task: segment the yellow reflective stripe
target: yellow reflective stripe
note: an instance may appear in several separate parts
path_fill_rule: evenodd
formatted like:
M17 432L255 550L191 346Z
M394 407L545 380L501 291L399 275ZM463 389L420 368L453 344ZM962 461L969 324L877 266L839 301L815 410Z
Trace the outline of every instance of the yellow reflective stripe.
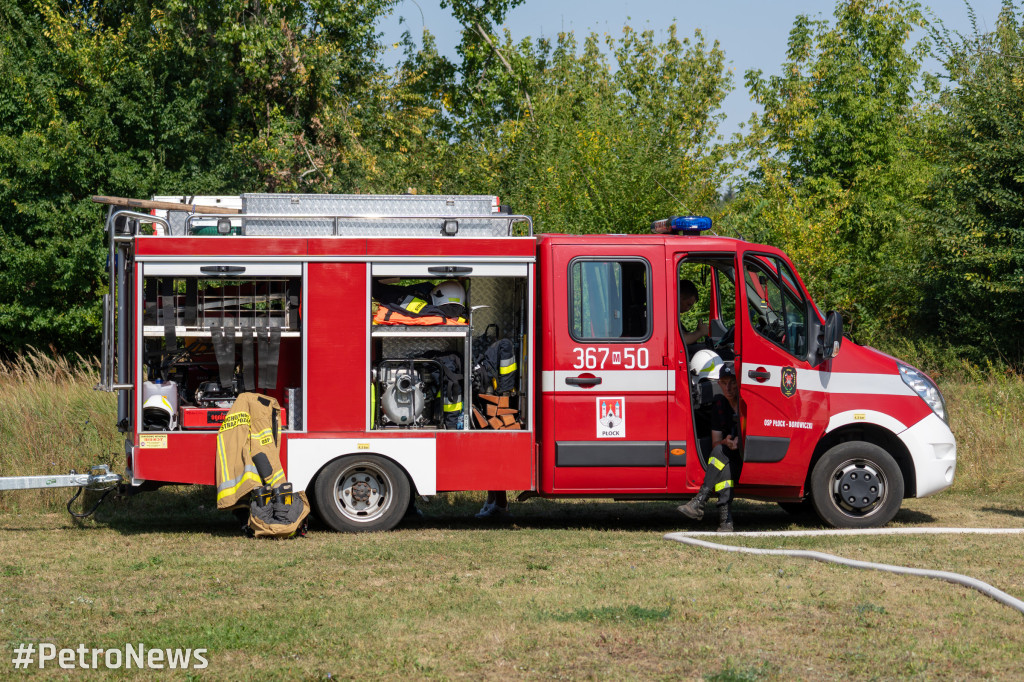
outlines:
M273 442L272 431L269 427L256 433L252 433L250 436L250 440L258 440L260 445L267 445Z
M503 374L508 374L517 370L517 365L514 361L510 365L506 366L499 366L499 373L505 375Z
M255 472L246 471L235 486L218 490L217 501L219 501L223 498L236 493L243 484L247 481L251 481L258 485L263 482Z
M714 490L716 493L724 489L732 487L732 480L725 480L715 485Z
M408 303L401 306L411 312L416 313L420 312L427 304L427 302L421 299L417 298L413 298Z
M451 404L444 404L443 408L445 412L457 412L463 410L463 404L460 400L460 402Z
M725 467L725 463L721 462L721 461L714 457L710 457L708 461L711 465L715 466L720 472Z
M285 478L283 470L279 470L273 474L267 482L268 485L274 486L278 485L276 484Z
M217 490L236 488L245 477L248 474L256 475L258 478L258 473L254 465L248 464L243 467L242 475L237 478L229 480L226 479L217 485Z
M238 412L233 414L229 414L219 428L219 432L223 432L242 425L246 425L250 424L250 415L246 412Z
M227 480L228 472L223 436L218 433L216 440L217 442L217 455L220 466L218 468L222 477L221 483Z

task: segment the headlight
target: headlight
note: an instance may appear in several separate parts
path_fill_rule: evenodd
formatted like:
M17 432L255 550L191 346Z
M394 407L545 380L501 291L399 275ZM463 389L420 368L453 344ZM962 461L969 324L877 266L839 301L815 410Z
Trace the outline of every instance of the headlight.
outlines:
M899 364L899 370L903 381L919 395L941 419L948 423L948 417L943 397L934 383L923 373L907 365Z

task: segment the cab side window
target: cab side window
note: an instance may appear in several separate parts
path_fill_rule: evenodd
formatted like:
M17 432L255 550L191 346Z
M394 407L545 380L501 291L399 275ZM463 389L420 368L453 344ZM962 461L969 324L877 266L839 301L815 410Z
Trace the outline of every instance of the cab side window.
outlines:
M641 259L599 260L577 259L570 263L570 333L576 341L609 340L642 340L650 336L650 309L649 270L647 262Z
M710 267L706 262L685 260L679 263L678 278L680 282L686 280L692 283L697 291L697 300L690 309L684 311L682 298L679 299L679 325L680 335L687 331L692 331L699 323L708 321L711 301Z
M680 282L686 280L693 284L697 291L697 301L687 310L683 309L684 302L681 292L679 296L679 332L681 338L688 331L694 330L699 323L708 322L710 330L710 341L717 344L735 325L736 311L736 288L734 282L735 273L734 258L731 254L702 254L688 257L679 263L678 278Z
M726 329L731 328L735 325L735 311L736 293L735 286L732 280L732 272L734 268L727 270L719 269L716 272L718 315Z
M806 301L791 271L785 263L776 258L767 256L747 256L744 260L744 285L746 289L747 307L751 325L756 332L796 357L805 359L807 352L807 310Z

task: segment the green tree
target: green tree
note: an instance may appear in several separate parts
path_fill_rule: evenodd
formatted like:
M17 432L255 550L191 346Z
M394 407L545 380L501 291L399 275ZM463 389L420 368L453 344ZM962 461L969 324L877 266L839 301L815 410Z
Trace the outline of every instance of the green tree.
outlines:
M494 43L519 77L514 89L510 80L479 102L483 112L466 109L463 116L441 101L439 110L452 121L437 129L451 140L443 156L444 168L433 175L436 191L497 193L518 212L533 215L538 230L600 233L646 231L652 219L679 213L709 211L716 206L720 181L726 176L716 128L722 117L720 106L731 84L724 66L724 55L718 45L708 45L698 31L693 38L678 39L674 25L663 42L656 41L652 31L640 33L626 27L619 39L589 35L581 47L572 33L560 35L554 47L545 41L514 43L509 35ZM429 69L430 59L418 62L425 74ZM441 100L450 99L450 91L442 88Z
M400 111L392 124L385 117L399 105L380 96L390 85L377 60L376 18L389 9L394 0L360 0L260 3L245 0L94 3L0 0L0 233L0 351L53 343L63 350L93 350L99 327L99 295L105 283L101 209L87 199L92 193L144 197L154 194L203 194L266 190L343 191L371 188L380 181L386 135L405 130L418 113Z
M858 340L882 343L891 334L904 335L921 300L920 273L930 236L920 230L916 208L933 171L923 155L923 113L915 99L914 86L927 45L907 46L911 31L926 24L916 2L872 0L843 0L836 5L833 23L800 15L789 35L787 58L778 75L765 78L759 70L746 73L747 87L765 112L753 121L744 160L756 169L743 188L731 224L734 228L792 251L818 298L845 311Z
M533 212L541 229L590 233L648 231L651 220L675 214L713 212L725 171L716 128L722 118L721 103L730 88L730 77L724 66L724 54L717 44L708 45L698 30L692 38L679 39L673 24L663 42L656 42L652 31L637 32L626 26L620 38L605 38L605 46L614 61L614 68L600 48L597 36L588 36L579 55L572 35L562 36L548 64L536 81L533 119L508 124L498 142L508 144L497 156L507 162L503 191L515 204Z
M943 114L932 131L933 150L942 170L934 184L930 215L939 236L938 257L928 275L933 288L931 315L938 335L974 345L982 355L991 357L995 352L1019 366L1024 360L1024 346L1020 333L1024 310L1024 13L1012 1L1006 0L993 32L959 36L940 28L935 35L950 83L939 98Z
M443 100L444 107L451 115L449 120L455 125L451 131L462 139L480 135L506 120L530 114L532 107L530 92L532 76L538 68L528 37L516 45L507 29L499 37L495 27L503 22L509 11L522 4L523 0L441 0L441 6L451 8L453 16L463 27L460 42L456 49L459 59L458 64L448 64L446 71L447 80Z

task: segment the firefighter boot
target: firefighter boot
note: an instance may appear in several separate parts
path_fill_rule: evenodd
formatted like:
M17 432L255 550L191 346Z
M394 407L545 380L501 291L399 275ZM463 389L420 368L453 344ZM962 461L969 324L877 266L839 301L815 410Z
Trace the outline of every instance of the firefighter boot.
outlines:
M696 495L686 504L677 507L677 510L689 518L696 520L701 520L704 514L703 507L711 492L711 487L708 483L704 483L701 487Z
M734 529L730 503L726 503L726 504L718 506L719 514L719 525L718 532L733 532Z

